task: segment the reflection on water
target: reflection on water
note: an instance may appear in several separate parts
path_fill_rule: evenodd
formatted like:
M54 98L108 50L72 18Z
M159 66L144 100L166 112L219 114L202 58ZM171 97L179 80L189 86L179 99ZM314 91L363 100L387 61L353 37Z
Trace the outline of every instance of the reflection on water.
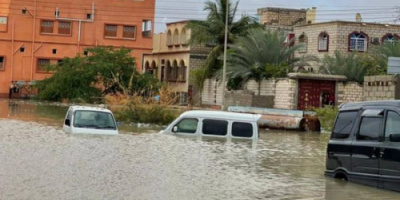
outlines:
M398 199L398 193L338 181L324 176L326 144L329 136L325 134L301 133L278 131L263 131L259 140L255 142L244 140L226 140L197 137L183 137L164 135L155 133L141 134L121 134L116 136L68 135L61 130L61 126L53 125L49 123L57 117L56 111L46 112L46 106L38 110L34 106L30 109L17 109L17 115L11 114L9 118L1 116L0 123L0 199L205 199L353 199ZM0 111L4 111L1 103Z

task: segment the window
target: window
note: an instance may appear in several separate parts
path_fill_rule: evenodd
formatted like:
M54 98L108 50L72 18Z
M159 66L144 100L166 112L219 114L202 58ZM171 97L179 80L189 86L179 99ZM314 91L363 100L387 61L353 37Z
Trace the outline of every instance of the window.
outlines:
M196 133L198 124L198 119L184 119L180 121L176 126L178 128L177 132L180 133L189 133L193 134Z
M87 14L87 18L88 20L92 19L92 14L90 13Z
M143 20L142 25L142 37L147 38L151 37L152 33L152 24L151 20Z
M116 25L112 25L106 24L105 27L105 37L117 37L117 30L118 26Z
M72 117L72 113L74 112L70 111L67 113L67 118L65 118L71 122ZM71 125L67 125L67 123L64 124L68 126L69 126Z
M298 51L300 52L298 53L306 53L307 51L307 38L305 34L303 33L304 34L300 35L299 40L299 45L301 45L301 46Z
M4 70L5 66L5 57L1 56L0 57L0 70Z
M175 59L173 63L173 68L172 79L173 81L177 81L178 79L178 71L179 71L177 62Z
M224 136L227 135L228 126L228 122L227 121L219 120L214 120L204 119L203 122L202 130L203 134L210 135Z
M321 51L328 51L329 45L329 36L326 32L322 32L322 34L321 32L318 38L318 50Z
M52 49L52 54L57 54L57 49Z
M348 111L344 112L340 112L338 115L335 125L332 135L332 138L348 138L351 133L352 128L355 122L358 112L359 111Z
M381 122L382 124L383 118L381 117L363 117L360 126L359 133L357 139L360 140L365 140L374 141L378 140L379 133Z
M58 24L58 34L70 35L71 33L71 22L64 22L60 21Z
M63 60L61 59L59 60L57 60L57 64L58 66L62 66L63 64Z
M181 34L180 42L182 45L186 45L187 43L187 39L186 30L187 29L183 28Z
M180 81L186 81L186 69L187 71L185 64L183 60L180 62L179 80Z
M352 51L358 51L362 52L367 50L367 39L366 35L365 35L361 33L351 33L349 37L349 50Z
M41 23L41 33L53 33L54 22L52 21L47 20L43 20Z
M251 123L246 123L234 122L232 125L232 136L237 137L242 137L251 138L253 135L253 127Z
M74 124L73 122L74 127L85 128L107 129L114 130L116 129L116 125L113 118L112 114L104 112L94 111L75 111L74 116Z
M123 26L123 38L135 39L136 29L136 27L134 26Z
M174 31L173 42L174 45L179 45L179 33L177 29Z
M0 25L5 24L7 24L7 17L1 16L0 17Z
M37 67L37 71L41 72L45 72L46 71L46 67L50 64L50 59L38 59Z
M173 45L172 44L172 35L170 30L168 30L167 37L167 46Z
M20 51L21 53L25 52L25 47L20 47Z
M388 141L390 139L388 139L391 134L399 134L400 132L400 116L398 113L391 111L389 111L387 115L386 123L385 128L385 137L386 137Z
M385 34L387 35L383 36L382 41L384 43L394 43L398 41L399 39L400 41L400 36L399 36L396 34Z

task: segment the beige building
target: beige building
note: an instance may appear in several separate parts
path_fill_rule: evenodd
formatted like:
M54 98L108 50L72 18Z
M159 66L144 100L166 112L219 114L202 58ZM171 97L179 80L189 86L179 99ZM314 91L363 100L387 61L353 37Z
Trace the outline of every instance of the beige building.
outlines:
M322 59L326 54L331 55L337 50L343 53L358 52L365 52L385 42L390 42L400 39L400 25L359 22L339 21L333 21L331 22L327 22L295 26L294 31L296 40L296 44L304 44L305 48L300 49L300 51L294 56L299 57L307 54L314 55ZM316 72L320 68L316 65L305 67L310 71Z
M167 82L172 90L180 95L180 104L187 104L189 99L193 97L193 88L190 82L190 70L194 68L202 66L209 52L207 48L195 47L190 47L188 44L191 34L190 30L185 28L187 21L179 21L181 22L167 23L167 30L163 33L155 34L153 38L153 53L144 55L143 62L143 71L145 72L154 74L157 78L163 82Z
M293 25L299 25L310 24L315 23L316 17L316 8L314 7L311 9L295 9L279 8L267 7L258 9L258 14L260 17L260 23L264 25L270 29L277 29L282 30L289 31L293 30Z

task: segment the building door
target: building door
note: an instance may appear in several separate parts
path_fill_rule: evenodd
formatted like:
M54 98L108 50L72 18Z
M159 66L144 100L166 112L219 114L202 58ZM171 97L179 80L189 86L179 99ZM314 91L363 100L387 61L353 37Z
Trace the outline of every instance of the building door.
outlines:
M321 107L324 105L333 105L335 101L335 81L313 80L304 79L300 79L299 82L298 105L298 109L300 110L304 110L311 107Z

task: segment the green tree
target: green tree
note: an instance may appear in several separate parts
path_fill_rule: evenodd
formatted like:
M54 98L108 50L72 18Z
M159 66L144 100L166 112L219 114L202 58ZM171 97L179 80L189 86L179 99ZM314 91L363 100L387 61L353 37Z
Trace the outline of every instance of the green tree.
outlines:
M232 44L228 57L227 72L227 78L235 78L240 77L241 84L245 83L250 79L254 79L258 84L258 93L260 94L261 81L265 78L278 77L286 74L291 67L290 66L298 60L293 57L293 53L299 49L301 45L290 46L290 43L285 43L286 38L286 34L276 31L266 31L262 29L251 29L248 35L239 37L233 46ZM217 76L222 76L222 70L220 70Z
M362 84L364 80L364 76L368 74L368 67L360 60L362 60L360 56L356 55L356 53L352 53L343 55L340 51L335 51L334 56L325 55L323 62L323 66L319 72L326 74L338 75L342 75L346 76L348 81L354 81Z
M226 7L229 2L228 25L228 44L232 44L237 37L240 36L246 35L250 29L261 26L256 20L257 19L247 16L243 16L237 21L234 20L239 2L233 2L226 0L215 0L215 2L207 1L205 4L204 10L209 12L206 20L194 20L189 22L186 27L191 29L191 37L189 42L191 46L204 45L213 47L207 57L204 67L206 76L200 76L204 78L202 81L213 76L222 66L222 62L218 58L223 54L224 48L225 31L226 17Z
M86 66L97 74L100 82L102 82L106 92L121 92L125 94L132 94L132 90L134 86L134 78L138 76L139 74L136 69L136 63L135 58L130 56L131 50L126 48L116 49L112 47L97 47L87 49L90 56L87 57L87 61Z
M111 47L105 47L103 48L98 47L87 49L90 55L86 57L65 58L61 65L54 65L48 66L48 70L54 71L54 76L38 82L37 87L39 89L38 98L42 100L59 101L63 99L68 99L70 100L79 99L86 102L92 102L96 99L100 98L107 94L119 92L128 95L152 96L159 91L162 85L156 78L149 74L140 74L136 71L135 64L135 58L130 56L130 50L125 48L115 49Z
M56 65L50 66L49 65L48 70L54 71L54 75L49 78L39 81L36 85L39 91L37 98L41 100L58 101L65 99L71 100L75 101L78 100L86 102L93 102L95 98L101 96L101 91L93 85L97 82L96 74L92 70L87 70L86 63L86 59L78 56L74 58L65 58L60 66Z

